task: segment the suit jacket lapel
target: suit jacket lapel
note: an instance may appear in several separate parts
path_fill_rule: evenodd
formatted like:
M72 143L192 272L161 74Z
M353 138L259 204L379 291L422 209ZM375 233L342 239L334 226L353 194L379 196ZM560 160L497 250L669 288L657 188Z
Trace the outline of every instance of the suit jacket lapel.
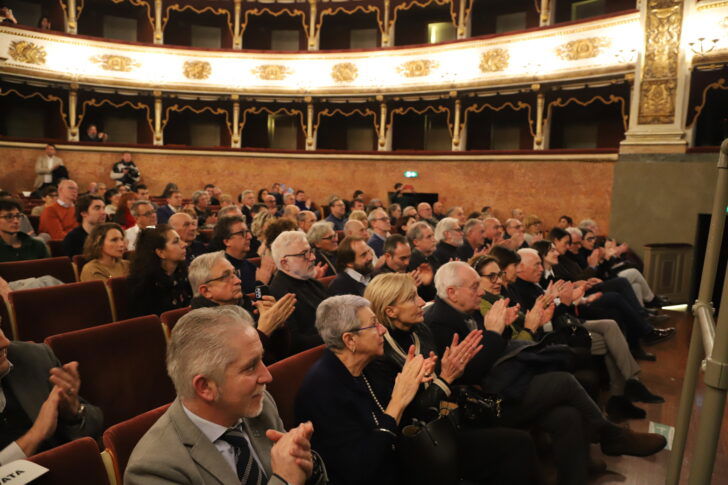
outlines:
M11 362L15 361L16 364L10 372L4 379L11 388L18 400L22 408L31 420L35 421L39 413L41 407L47 398L50 390L50 383L46 386L41 385L37 386L28 385L28 382L36 382L37 364L34 366L30 359L24 359L22 355L18 355L16 350L11 343L8 354L8 358Z
M223 484L238 483L239 481L236 474L222 456L214 445L187 416L182 408L181 402L177 399L170 408L170 418L177 430L181 440L184 445L189 448L190 455L196 463Z

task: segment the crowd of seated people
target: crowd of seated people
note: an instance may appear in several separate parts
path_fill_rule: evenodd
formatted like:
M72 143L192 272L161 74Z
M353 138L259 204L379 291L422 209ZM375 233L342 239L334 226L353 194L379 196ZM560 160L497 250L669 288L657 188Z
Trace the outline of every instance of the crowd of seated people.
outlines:
M673 336L675 329L655 327L665 319L658 309L667 302L651 290L625 245L600 236L595 222L585 219L577 228L566 215L546 234L541 220L515 209L504 224L489 211L466 215L462 207L389 205L359 192L350 202L337 195L317 206L302 190L282 190L279 184L257 192L246 188L234 199L211 184L193 193L189 204L174 183L154 203L145 184L116 187L113 215L109 215L98 185L81 196L73 179L47 186L39 230L62 242L67 256L83 255L80 281L126 277L132 316L159 315L173 309L193 308L173 329L167 367L179 398L141 442L127 469L127 483L150 483L151 477L183 475L159 483L195 483L193 460L170 442L169 456L150 447L166 443L165 429L181 424L189 434L175 437L183 443L204 436L222 456L220 476L276 478L282 483L301 483L311 477L336 483L401 483L405 473L391 447L412 419L431 420L442 402L456 403L460 393L473 389L501 396L504 412L496 425L458 427L458 477L474 483L536 483L541 475L541 458L528 430L546 434L558 483L582 484L605 467L602 460L590 454L589 443L600 443L603 454L646 456L662 450L666 441L659 435L634 432L613 423L647 416L635 403L663 403L639 378L639 360L655 360L644 348ZM79 436L69 432L57 439L58 430L94 408L77 397L79 370L71 364L42 368L75 388L74 401L46 383L43 406L29 414L17 406L8 377L21 372L7 339L0 339L0 365L10 360L15 366L1 376L6 402L4 413L23 422L5 433L0 463ZM327 348L303 381L295 403L298 427L285 434L265 386L271 377L264 366L322 345ZM44 240L21 231L22 201L0 197L0 262L42 259L50 255ZM244 443L223 437L242 418L248 438L260 419L273 430L270 441L254 439ZM576 321L592 336L587 342L564 339L563 327ZM594 356L603 357L609 380L609 393L601 398ZM240 390L247 404L230 402L229 388ZM298 459L283 466L282 449L298 453ZM197 355L187 368L182 360L188 352ZM196 337L208 347L194 350ZM237 461L247 455L247 468ZM82 433L95 436L95 427Z

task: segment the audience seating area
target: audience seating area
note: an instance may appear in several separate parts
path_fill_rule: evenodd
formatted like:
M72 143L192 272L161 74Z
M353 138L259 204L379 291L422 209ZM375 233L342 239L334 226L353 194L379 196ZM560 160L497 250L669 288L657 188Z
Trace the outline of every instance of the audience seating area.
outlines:
M33 456L29 460L48 469L48 473L33 481L33 485L77 485L81 482L85 485L115 485L110 482L96 442L90 438L82 438Z

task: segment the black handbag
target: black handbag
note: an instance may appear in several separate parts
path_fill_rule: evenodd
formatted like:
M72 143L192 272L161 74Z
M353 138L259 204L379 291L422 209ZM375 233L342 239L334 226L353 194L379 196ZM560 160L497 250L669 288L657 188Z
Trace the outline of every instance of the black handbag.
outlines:
M501 408L503 399L500 395L493 393L488 393L482 392L471 386L459 386L453 389L455 400L458 406L455 415L460 426L481 428L486 427L495 426L501 418L502 409Z
M547 340L547 344L556 344L567 345L573 349L584 349L588 352L591 348L591 337L588 330L584 328L581 320L577 316L566 313L557 317L554 321L554 331L546 336L544 340Z
M413 424L403 427L396 447L402 471L401 475L405 483L421 485L456 485L459 481L459 471L456 434L456 428L448 415L441 415L429 422L413 420Z

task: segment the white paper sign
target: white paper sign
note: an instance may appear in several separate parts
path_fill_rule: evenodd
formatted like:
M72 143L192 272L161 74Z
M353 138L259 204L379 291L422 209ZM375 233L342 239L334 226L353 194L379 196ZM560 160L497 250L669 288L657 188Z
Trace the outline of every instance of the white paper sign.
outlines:
M27 460L18 460L0 467L0 485L22 485L27 484L48 472L48 469Z

